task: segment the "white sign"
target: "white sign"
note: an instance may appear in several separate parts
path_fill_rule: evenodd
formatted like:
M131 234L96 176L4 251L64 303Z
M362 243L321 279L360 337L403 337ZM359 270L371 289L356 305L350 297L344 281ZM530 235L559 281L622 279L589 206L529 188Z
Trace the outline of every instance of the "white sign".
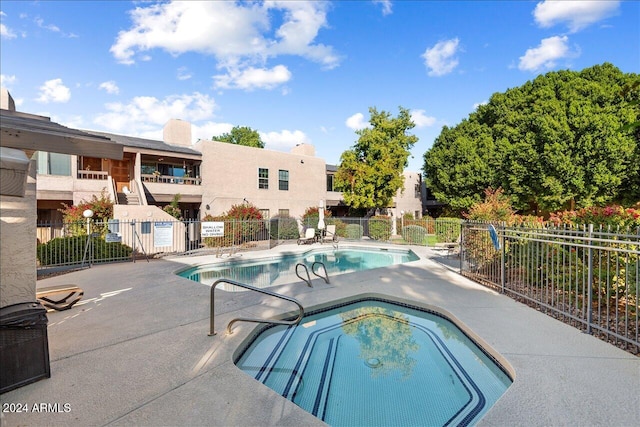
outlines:
M154 222L154 247L162 247L173 246L173 222Z
M122 239L120 235L116 233L107 233L105 237L105 242L110 243L121 243Z
M224 222L201 222L201 237L224 237Z

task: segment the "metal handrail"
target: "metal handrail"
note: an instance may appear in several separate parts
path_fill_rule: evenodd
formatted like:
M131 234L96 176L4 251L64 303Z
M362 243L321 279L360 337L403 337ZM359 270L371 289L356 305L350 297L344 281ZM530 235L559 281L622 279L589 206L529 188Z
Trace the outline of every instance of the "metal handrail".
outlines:
M328 285L330 282L325 264L320 261L313 261L311 269L312 273L316 276L323 279ZM298 278L306 282L309 287L313 287L309 273L308 268L304 263L298 263L295 268L295 272ZM316 264L322 266L324 271L324 276L321 276L315 269ZM299 274L298 269L301 265L304 269L307 277L306 279Z
M296 276L302 280L306 283L307 283L308 287L313 287L309 273L306 265L302 263L298 263L295 267L295 272ZM299 274L298 267L300 267L301 265L304 269L306 273L307 278L306 279Z
M326 281L324 282L328 284L330 283L327 270L325 264L319 261L315 261L312 265L312 273L318 277L322 278ZM316 264L320 265L323 267L324 273L325 274L324 277L319 275L315 270L315 268Z
M208 335L211 336L216 335L214 320L215 315L214 302L215 289L217 285L224 282L229 284L251 290L295 303L299 309L299 314L294 320L284 320L249 318L243 318L241 317L233 319L228 323L226 334L232 334L231 328L234 323L238 321L243 321L257 323L269 323L281 325L298 325L304 315L304 309L300 302L293 298L289 297L273 292L242 283L232 280L223 278L217 280L212 284L210 298L210 331Z

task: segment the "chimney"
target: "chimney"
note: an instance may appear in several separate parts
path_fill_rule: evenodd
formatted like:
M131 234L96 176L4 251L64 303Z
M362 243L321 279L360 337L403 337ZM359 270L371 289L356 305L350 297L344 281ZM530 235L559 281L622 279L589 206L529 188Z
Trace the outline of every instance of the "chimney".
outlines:
M163 129L163 141L168 144L178 146L192 147L191 123L177 119L170 119L165 125Z
M0 108L3 109L12 111L16 111L15 103L12 97L6 88L1 88L0 91Z

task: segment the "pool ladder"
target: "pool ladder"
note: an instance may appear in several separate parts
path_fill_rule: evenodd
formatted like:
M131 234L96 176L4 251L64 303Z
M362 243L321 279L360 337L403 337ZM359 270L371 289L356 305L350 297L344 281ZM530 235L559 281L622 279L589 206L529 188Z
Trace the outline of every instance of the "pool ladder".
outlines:
M312 273L316 276L323 279L328 285L330 283L327 271L325 264L319 261L314 261L311 267ZM304 263L298 263L295 268L295 272L298 278L304 281L309 287L313 287L311 281L308 268ZM316 270L316 265L322 266L324 272L324 276L321 276ZM303 267L306 274L306 278L302 277L299 272L299 267Z
M236 322L241 321L257 323L268 323L282 325L296 325L300 322L304 315L304 309L300 302L293 298L282 295L265 289L259 288L232 280L223 278L216 280L212 285L210 296L210 331L208 335L211 336L216 335L214 320L215 313L214 302L215 289L219 283L226 283L243 288L251 290L278 298L295 303L299 309L298 315L295 319L291 320L263 319L255 318L245 318L241 317L233 319L228 323L226 331L227 335L232 334L232 325Z

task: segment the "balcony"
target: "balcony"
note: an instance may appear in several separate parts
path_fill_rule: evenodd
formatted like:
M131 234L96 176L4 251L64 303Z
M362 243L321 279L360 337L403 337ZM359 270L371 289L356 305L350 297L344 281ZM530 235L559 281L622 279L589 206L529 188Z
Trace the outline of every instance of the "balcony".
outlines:
M90 180L107 180L108 178L108 172L106 171L100 171L82 170L78 170L77 173L77 179Z
M173 184L184 185L201 185L201 178L194 178L183 176L181 177L165 175L147 174L142 174L141 177L142 182L147 183Z

